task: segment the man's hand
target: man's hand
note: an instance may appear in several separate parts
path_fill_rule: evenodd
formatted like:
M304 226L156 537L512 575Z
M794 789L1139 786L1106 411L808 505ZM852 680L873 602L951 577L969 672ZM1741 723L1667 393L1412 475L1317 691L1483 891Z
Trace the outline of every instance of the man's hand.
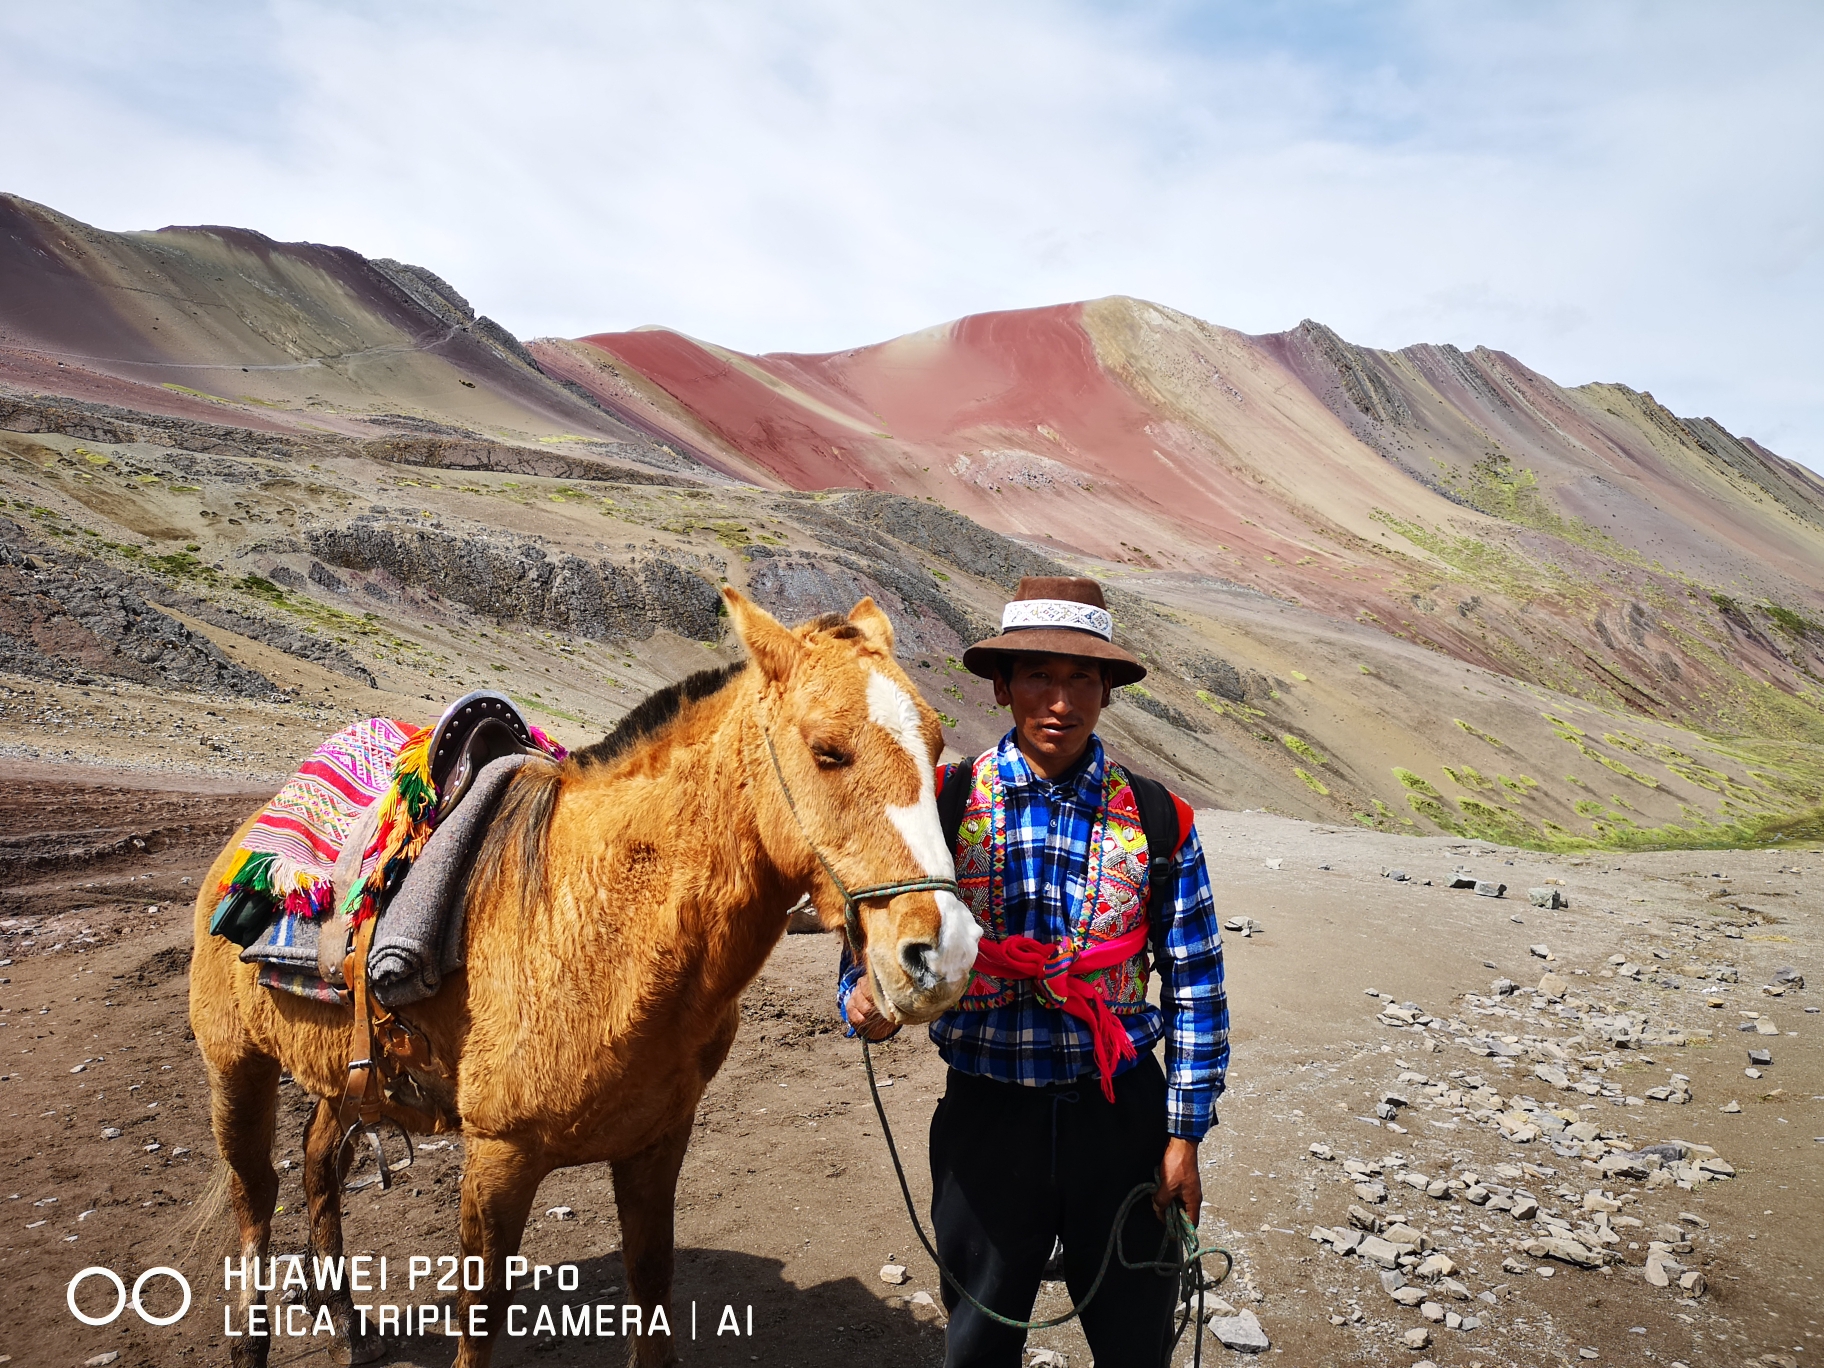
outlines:
M871 1042L881 1042L900 1030L899 1025L878 1012L872 995L869 976L864 972L851 991L846 1001L846 1014L849 1025Z
M1173 1136L1168 1142L1162 1162L1160 1183L1153 1199L1155 1210L1161 1220L1165 1220L1173 1202L1181 1204L1191 1224L1195 1226L1199 1223L1202 1203L1201 1179L1198 1167L1198 1143Z

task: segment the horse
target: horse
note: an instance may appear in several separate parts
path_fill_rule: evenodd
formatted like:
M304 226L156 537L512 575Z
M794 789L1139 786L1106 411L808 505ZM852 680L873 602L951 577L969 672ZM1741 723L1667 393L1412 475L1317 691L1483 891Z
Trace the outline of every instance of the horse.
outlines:
M893 626L872 599L790 629L732 588L722 590L746 661L697 674L643 701L602 741L559 762L535 760L517 772L491 822L466 886L465 964L433 998L407 1009L438 1067L412 1070L423 1106L388 1105L387 1118L410 1130L458 1130L465 1143L458 1228L465 1272L478 1257L481 1290L460 1292L456 1321L462 1329L456 1368L485 1368L508 1311L507 1259L517 1252L539 1182L556 1168L606 1161L612 1168L629 1299L643 1308L648 1332L631 1337L630 1360L641 1368L676 1362L672 1336L650 1332L652 1308L669 1306L673 1280L675 1187L699 1102L737 1035L740 996L785 930L788 909L807 894L827 929L850 928L884 1016L903 1023L928 1022L958 1000L970 977L981 930L957 896L933 792L941 723L893 658ZM244 1261L267 1258L278 1181L271 1158L281 1070L319 1099L305 1130L303 1172L312 1256L342 1256L341 1191L350 1163L337 1112L350 1070L352 1009L260 987L233 943L207 933L211 912L244 825L213 864L197 900L189 1017L210 1081L212 1127ZM325 1297L354 1364L384 1352L374 1326L357 1324L349 1290ZM231 1341L234 1368L265 1368L270 1339L248 1336ZM240 1289L240 1323L256 1294L249 1278Z

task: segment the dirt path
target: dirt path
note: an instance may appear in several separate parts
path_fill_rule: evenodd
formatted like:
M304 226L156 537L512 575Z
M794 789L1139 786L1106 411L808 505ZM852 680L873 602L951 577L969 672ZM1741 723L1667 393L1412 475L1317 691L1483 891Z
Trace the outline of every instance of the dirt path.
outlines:
M1265 931L1228 940L1235 1057L1221 1125L1206 1144L1206 1233L1236 1253L1236 1275L1219 1295L1259 1316L1279 1361L1394 1364L1686 1363L1692 1367L1815 1354L1823 1076L1815 986L1769 997L1760 990L1781 965L1817 978L1824 854L1810 849L1569 859L1311 826L1254 813L1199 815L1225 915L1254 917ZM212 1164L205 1081L185 1023L189 891L233 821L262 797L194 780L9 763L0 780L5 827L0 992L0 1348L16 1364L74 1365L117 1349L119 1365L224 1362L219 1234L186 1229ZM931 1365L941 1358L941 1312L913 1299L938 1285L900 1210L854 1046L831 1028L832 942L788 937L745 999L742 1036L706 1099L681 1182L676 1322L686 1363ZM535 1262L578 1265L576 1291L528 1295L532 1306L619 1302L618 1226L605 1167L556 1173L541 1189L524 1250ZM453 1253L461 1144L430 1142L399 1189L349 1198L348 1249L390 1258ZM1387 1225L1400 1215L1451 1261L1467 1301L1427 1282L1439 1313L1480 1320L1473 1330L1433 1324L1386 1293L1378 1267L1308 1238L1314 1226L1348 1227L1351 1204ZM103 1329L79 1325L63 1304L68 1278L95 1263L132 1278L152 1264L175 1264L196 1286L196 1304L178 1325L156 1330L129 1314ZM943 1071L921 1032L881 1049L886 1103L921 1194L924 1129ZM1737 1176L1696 1182L1599 1171L1595 1158L1670 1139L1713 1148ZM287 1084L280 1097L281 1204L274 1250L303 1253L298 1143L309 1099ZM502 1342L496 1363L595 1363L609 1347L590 1338L531 1335ZM1514 1217L1527 1203L1616 1260L1597 1270L1530 1252L1552 1227ZM1680 1236L1670 1258L1705 1277L1702 1296L1647 1285L1643 1264L1660 1235ZM396 1341L393 1363L447 1364L453 1342L434 1336ZM1459 865L1509 886L1498 901L1443 887ZM1490 991L1498 977L1532 986L1549 970L1563 978L1562 1001ZM280 1341L273 1362L332 1361L321 1337ZM1082 1338L1068 1327L1033 1337L1085 1366ZM1516 1143L1488 1119L1497 1114L1561 1131ZM1689 1076L1689 1105L1647 1098L1675 1073ZM1554 878L1569 910L1535 909L1525 895ZM1437 1198L1397 1180L1401 1172L1460 1183ZM1744 1076L1749 1047L1773 1053L1759 1081ZM877 1271L891 1261L910 1268L905 1286L883 1285ZM80 1304L105 1311L110 1289L90 1281ZM147 1290L153 1312L176 1309L166 1283ZM1390 1125L1374 1110L1389 1091L1404 1096ZM1203 1331L1207 1361L1238 1359ZM1643 968L1640 981L1608 965L1613 954ZM1433 1342L1416 1351L1401 1336L1424 1326ZM726 1305L742 1333L715 1335ZM422 1286L397 1302L447 1301ZM1494 1200L1467 1201L1470 1173Z

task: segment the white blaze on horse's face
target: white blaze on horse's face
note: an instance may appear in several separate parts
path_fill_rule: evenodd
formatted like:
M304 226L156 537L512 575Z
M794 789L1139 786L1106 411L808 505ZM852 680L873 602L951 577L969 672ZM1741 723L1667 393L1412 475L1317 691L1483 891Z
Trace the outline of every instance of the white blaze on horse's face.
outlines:
M886 947L891 965L876 965L875 981L887 989L900 1017L927 1019L952 1005L969 982L982 930L963 903L950 892L934 893L940 915L937 946L909 956L904 946ZM867 691L870 719L895 738L911 758L919 777L919 794L911 804L887 807L886 815L927 877L954 879L953 855L945 842L936 806L934 774L918 708L904 687L880 671L871 671ZM890 990L901 981L913 991L905 1002Z

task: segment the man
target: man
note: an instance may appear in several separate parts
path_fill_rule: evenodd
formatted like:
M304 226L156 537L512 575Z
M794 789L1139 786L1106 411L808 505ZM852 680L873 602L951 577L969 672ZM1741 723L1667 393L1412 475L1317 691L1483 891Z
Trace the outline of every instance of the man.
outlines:
M929 1027L950 1073L931 1125L932 1215L938 1250L951 1273L980 1301L1012 1320L1028 1320L1055 1241L1061 1241L1063 1274L1074 1302L1089 1292L1123 1199L1139 1183L1159 1182L1151 1200L1135 1203L1123 1228L1122 1249L1132 1262L1159 1258L1168 1210L1177 1205L1196 1223L1202 1200L1197 1154L1223 1086L1229 1050L1220 936L1201 849L1186 806L1174 798L1182 839L1168 863L1158 926L1149 925L1148 842L1131 777L1107 759L1094 729L1113 688L1145 678L1144 666L1112 641L1112 621L1094 579L1028 577L1003 614L1002 633L967 650L964 666L994 683L996 703L1011 710L1013 728L997 747L970 764L948 767L940 784L954 822L958 783L969 795L954 837L959 887L986 932L965 999ZM1160 1368L1168 1352L1177 1280L1111 1260L1104 1281L1080 1318L1098 1368ZM945 1281L946 1368L1019 1368L1025 1335L982 1314ZM896 1029L877 1012L872 986L846 955L837 998L849 1027L880 1040ZM1148 948L1156 953L1163 1009L1146 1001ZM1165 1040L1164 1071L1152 1050Z

